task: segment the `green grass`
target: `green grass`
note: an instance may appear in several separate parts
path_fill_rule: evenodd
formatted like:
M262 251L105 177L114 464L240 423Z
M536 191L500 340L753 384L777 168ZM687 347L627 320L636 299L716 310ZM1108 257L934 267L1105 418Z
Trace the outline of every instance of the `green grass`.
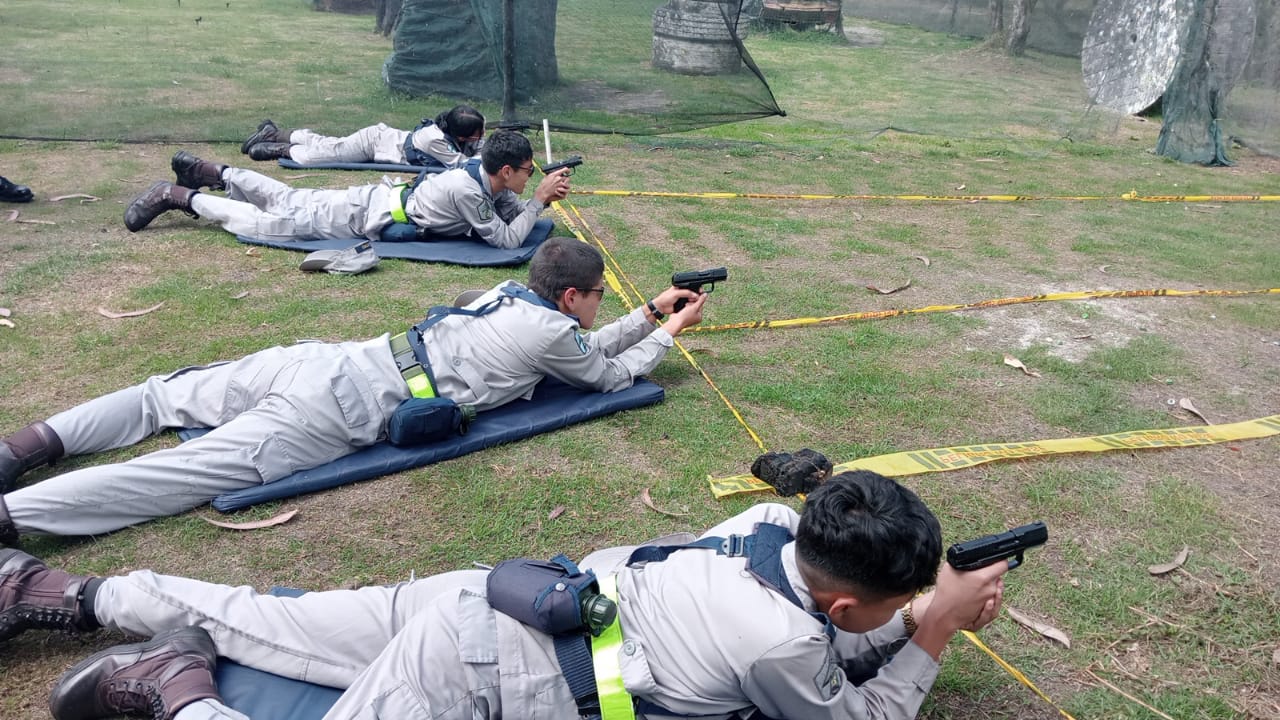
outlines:
M554 154L583 153L574 188L753 193L1099 196L1105 200L992 203L571 196L574 205L642 293L653 294L678 270L725 265L731 274L708 303L707 323L810 318L1091 288L1280 288L1280 253L1269 203L1125 203L1120 194L1280 194L1280 178L1255 157L1230 172L1169 163L1149 154L1159 124L1082 115L1078 64L1040 54L1012 62L960 38L877 24L885 43L857 49L795 32L752 33L747 43L788 115L660 138L553 134ZM343 132L376 121L407 127L452 101L402 98L382 88L378 74L392 42L373 34L371 18L313 13L302 0L266 0L245 8L214 1L94 3L11 1L0 10L0 120L7 134L107 138L90 144L0 139L0 174L35 187L39 201L13 209L50 225L0 222L0 301L17 327L0 329L0 433L155 374L307 338L352 340L403 329L433 304L525 272L384 261L375 272L353 278L298 273L299 254L265 249L252 256L224 233L171 213L138 235L122 229L123 204L167 169L175 149L239 163L238 142L261 118ZM1226 718L1265 715L1276 701L1270 655L1280 628L1276 604L1273 478L1280 454L1275 438L1197 448L1054 456L902 478L937 511L949 542L1044 518L1052 540L1007 579L1007 603L1068 632L1074 647L1065 650L1002 618L982 636L1076 717L1149 717L1148 713L1090 679L1091 670L1174 717ZM689 333L680 340L769 450L817 447L837 461L930 447L1018 441L1196 424L1167 402L1187 396L1216 423L1275 414L1277 295L1230 298L1153 298L1038 304L770 330ZM760 449L699 374L675 352L651 375L668 393L664 403L361 485L250 510L235 520L264 519L289 508L303 511L288 526L238 534L208 526L196 511L92 539L33 538L30 550L78 571L111 573L143 566L225 582L324 588L386 582L515 555L547 556L708 526L767 497L710 498L705 478L745 472ZM1053 710L960 640L948 652L925 718L1054 717ZM646 46L646 32L611 32L616 13L643 14L648 4L600 3L605 11L557 34L563 73L652 88L658 75L610 67L612 45ZM87 648L43 636L5 647L0 716L42 718L47 686ZM31 473L30 480L175 444L167 437ZM378 181L379 174L327 172L291 180L309 188ZM1146 566L1170 560L1185 544L1192 552L1184 571L1153 578ZM592 117L548 102L537 109L562 122ZM96 311L141 309L163 302L160 311L113 321ZM131 142L149 138L217 138L215 144ZM77 191L102 198L88 205L48 198ZM657 515L637 500L646 489L657 506L686 516ZM1003 354L1018 356L1038 378L1002 364ZM601 318L627 310L610 291Z

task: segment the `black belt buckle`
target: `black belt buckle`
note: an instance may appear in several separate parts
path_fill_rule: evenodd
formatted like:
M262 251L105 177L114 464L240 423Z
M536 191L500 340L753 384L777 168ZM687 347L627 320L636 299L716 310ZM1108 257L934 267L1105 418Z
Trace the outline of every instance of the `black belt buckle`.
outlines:
M723 554L729 557L735 557L744 555L745 545L745 539L743 535L737 534L731 534L722 542L721 549Z
M402 375L415 367L421 367L421 363L417 359L409 342L406 335L403 333L391 337L389 341L392 352L394 361Z

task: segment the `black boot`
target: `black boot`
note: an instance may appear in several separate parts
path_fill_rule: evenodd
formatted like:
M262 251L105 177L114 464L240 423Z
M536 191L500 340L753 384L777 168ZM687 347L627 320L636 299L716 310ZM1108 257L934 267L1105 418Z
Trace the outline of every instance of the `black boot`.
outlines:
M98 628L97 618L90 618L83 612L81 598L91 577L72 575L63 571L50 569L38 559L17 549L2 549L0 553L0 642L13 637L28 629L50 629L82 632Z
M132 232L136 232L144 228L154 219L165 212L176 209L181 210L194 217L199 217L191 207L191 199L198 191L166 181L157 181L145 192L133 200L127 208L124 217L126 227Z
M185 151L179 151L171 158L171 166L176 176L177 185L191 189L196 190L206 187L217 190L225 190L225 185L221 176L228 166L203 160Z
M64 455L63 443L51 427L43 422L35 422L0 441L0 493L7 493L14 489L18 477L27 471L44 464L53 462Z
M146 642L113 647L95 654L75 666L58 680L50 694L50 711L55 720L91 720L127 714L140 714L159 720L171 720L182 707L203 699L221 700L216 688L213 672L216 660L216 651L213 641L205 630L194 626L167 631Z
M242 154L249 154L251 148L257 144L267 142L288 142L291 131L283 131L274 124L270 119L266 119L259 124L256 132L251 135L242 143L241 150Z
M3 495L0 495L0 546L5 546L16 547L19 542L19 533L9 514Z
M256 161L270 160L290 157L289 152L292 146L289 142L260 142L250 147L248 153L250 158Z
M31 189L24 185L15 184L0 175L0 201L19 203L29 202L33 199L34 195Z

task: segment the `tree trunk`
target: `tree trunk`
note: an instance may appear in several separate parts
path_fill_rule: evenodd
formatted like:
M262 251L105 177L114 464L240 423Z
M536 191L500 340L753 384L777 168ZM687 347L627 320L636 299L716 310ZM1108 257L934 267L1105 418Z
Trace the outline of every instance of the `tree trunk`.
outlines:
M384 36L390 36L394 31L399 21L402 7L402 0L377 0L375 9L376 25L376 31Z
M1009 30L1006 41L1006 49L1008 54L1012 56L1021 56L1025 54L1027 40L1031 27L1031 16L1037 0L1013 0L1012 15Z
M994 37L1003 35L1004 29L1004 0L989 0L989 20L990 26L989 31L989 35Z

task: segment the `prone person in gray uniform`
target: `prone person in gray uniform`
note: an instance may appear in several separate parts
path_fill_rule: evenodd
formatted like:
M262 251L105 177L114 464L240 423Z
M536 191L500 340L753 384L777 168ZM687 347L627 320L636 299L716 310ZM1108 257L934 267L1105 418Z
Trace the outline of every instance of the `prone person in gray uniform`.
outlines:
M183 369L98 398L28 426L0 440L0 493L0 545L15 545L20 533L83 535L103 533L155 518L184 512L227 492L271 482L341 457L386 438L389 421L407 398L445 398L481 411L532 395L538 382L549 375L578 388L606 392L624 389L657 366L683 329L700 322L707 295L671 287L632 312L592 333L603 294L603 259L595 249L575 239L559 237L544 242L530 262L528 286L509 280L487 291L462 308L436 306L414 327L361 342L306 342L264 350L235 361ZM18 478L27 471L67 455L87 454L132 445L167 428L214 427L204 436L121 463L82 468L14 490ZM678 313L673 308L681 299L688 302Z
M482 148L485 129L485 119L479 111L469 105L459 105L432 118L426 118L412 131L392 128L383 123L364 128L344 137L325 136L308 129L284 130L268 119L259 124L258 129L241 145L241 152L258 161L287 158L303 165L340 162L357 163L384 163L421 166L437 171L459 167L471 158L477 156Z
M519 200L534 170L533 153L527 137L513 131L497 130L486 141L479 160L471 159L463 167L438 174L422 174L414 182L400 183L384 178L383 182L339 190L297 189L257 172L206 161L180 150L170 162L177 182L158 181L131 202L124 214L126 228L137 233L166 211L177 210L218 222L228 232L261 240L342 239L360 237L379 241L382 231L394 222L411 223L434 235L469 235L492 246L511 249L521 246L546 206L569 195L569 168L545 176L535 188L531 200ZM205 193L202 188L227 190L226 197Z
M599 717L601 705L633 711L640 717L748 718L757 711L770 718L876 720L913 718L936 678L940 653L958 631L981 629L999 615L1006 562L963 573L940 563L942 543L938 520L915 494L891 479L860 470L835 476L809 495L801 514L782 504L760 504L709 530L700 541L671 545L609 548L589 555L574 571L593 571L618 610L600 636L588 641L585 629L552 636L496 609L516 585L496 582L500 569L456 571L400 584L281 597L144 571L102 580L49 569L37 559L15 550L0 551L0 641L32 627L80 631L103 627L152 640L105 650L72 668L52 689L50 705L55 720L90 720L134 709L162 720L248 720L222 703L212 675L216 655L275 674L345 690L325 720L388 718L403 720ZM585 665L566 661L586 652Z

